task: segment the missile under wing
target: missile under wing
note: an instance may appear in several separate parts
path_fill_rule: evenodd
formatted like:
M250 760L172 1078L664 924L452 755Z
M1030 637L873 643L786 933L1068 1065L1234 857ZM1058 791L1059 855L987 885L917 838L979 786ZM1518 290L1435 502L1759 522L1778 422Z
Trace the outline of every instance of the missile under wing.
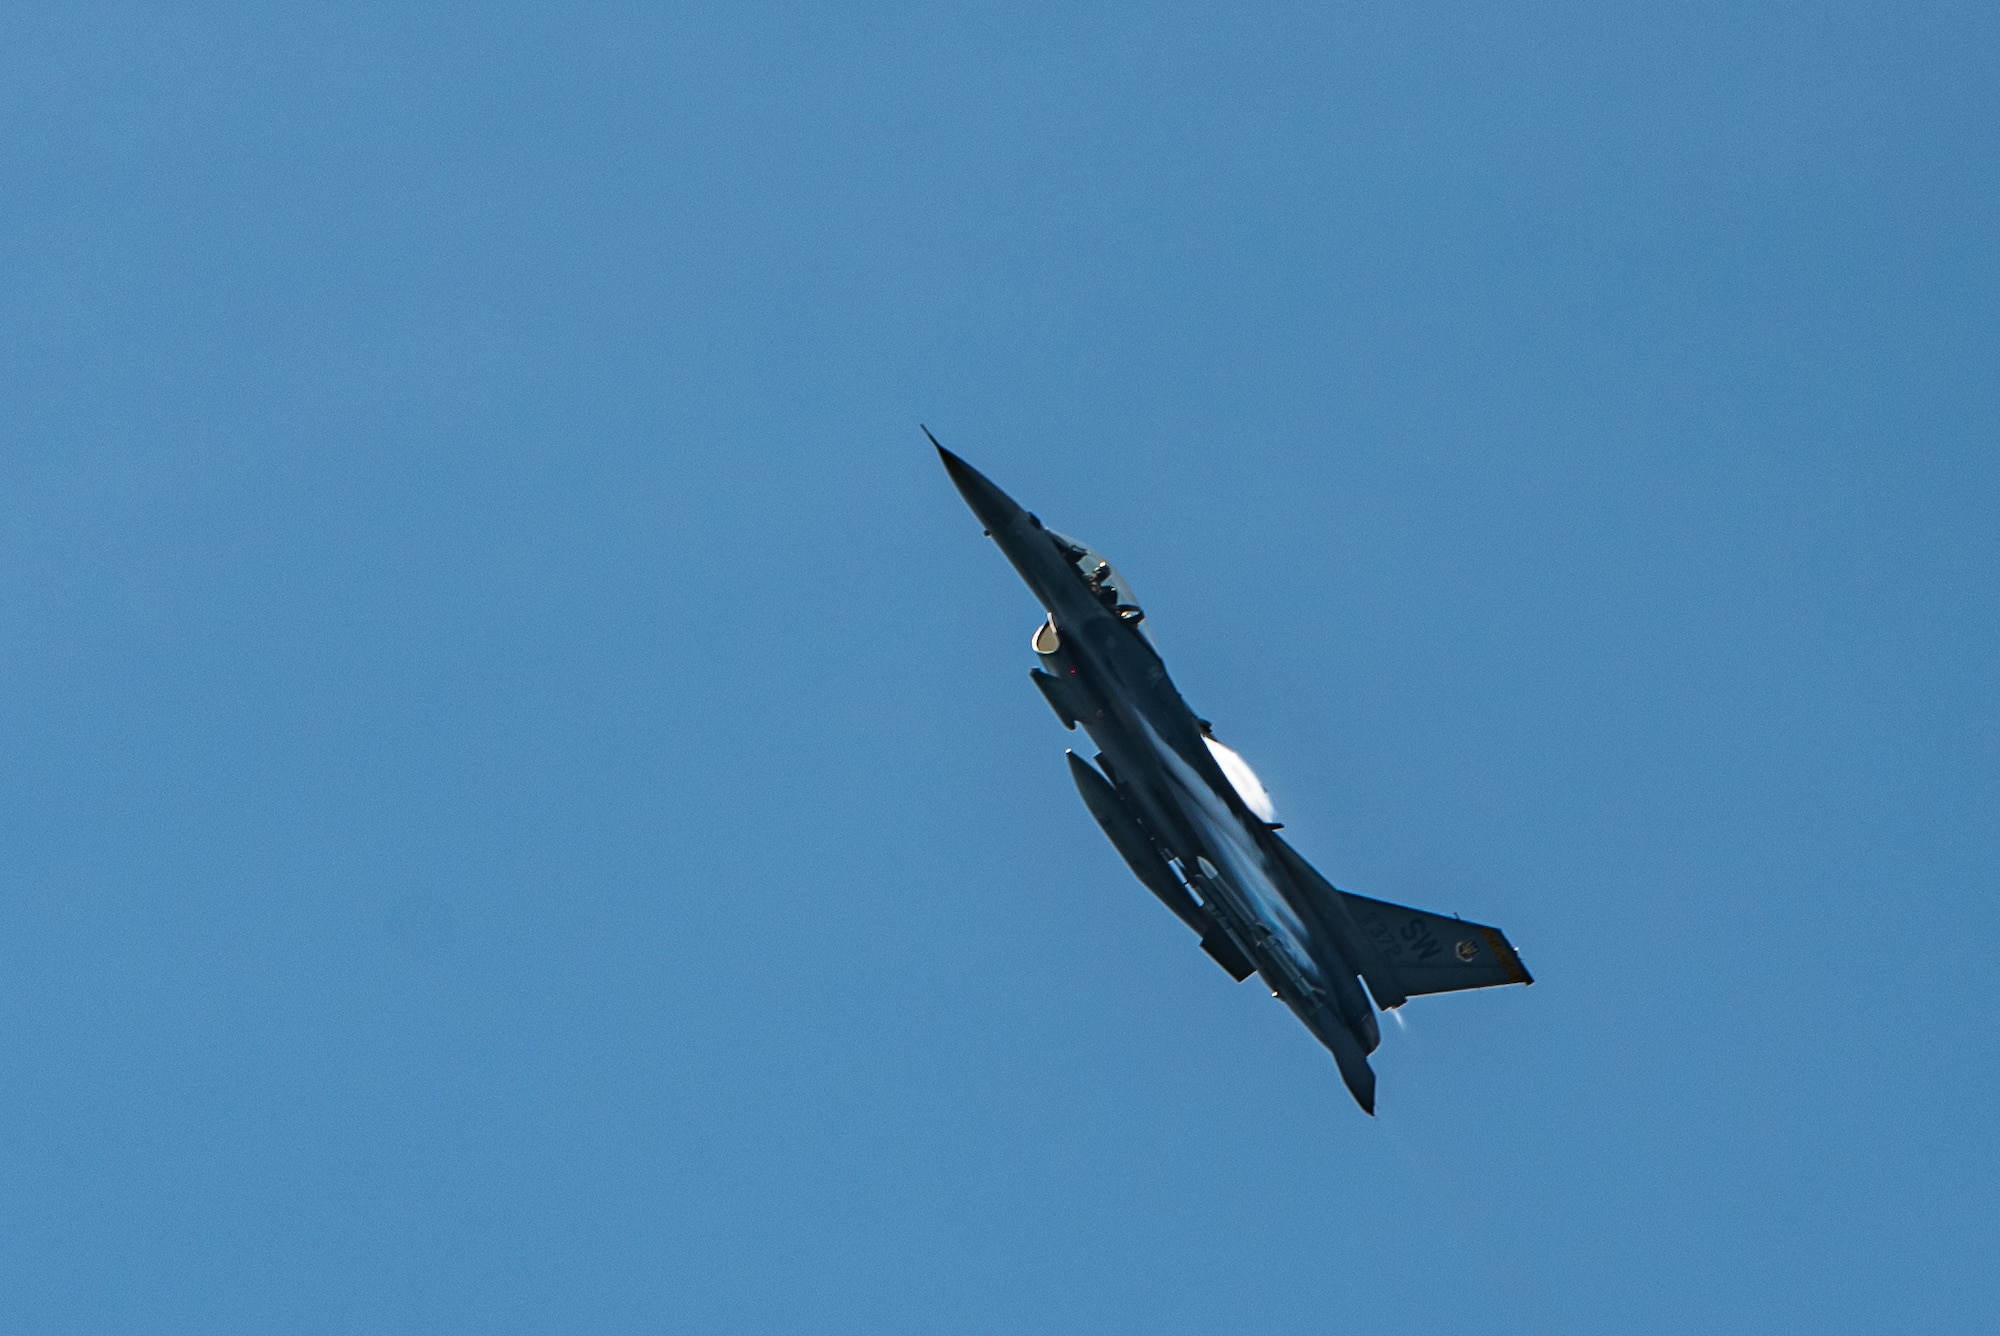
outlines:
M1048 614L1031 639L1037 665L1030 678L1066 728L1082 730L1095 746L1093 759L1069 753L1070 772L1087 807L1140 881L1199 937L1201 948L1239 982L1256 973L1331 1053L1351 1093L1366 1111L1374 1112L1375 1076L1367 1058L1381 1042L1375 1010L1401 1007L1410 996L1533 981L1501 930L1338 890L1280 837L1268 796L1247 763L1219 741L1181 698L1143 626L1145 616L1130 586L1103 556L1077 540L1051 530L963 460L936 446L956 488Z

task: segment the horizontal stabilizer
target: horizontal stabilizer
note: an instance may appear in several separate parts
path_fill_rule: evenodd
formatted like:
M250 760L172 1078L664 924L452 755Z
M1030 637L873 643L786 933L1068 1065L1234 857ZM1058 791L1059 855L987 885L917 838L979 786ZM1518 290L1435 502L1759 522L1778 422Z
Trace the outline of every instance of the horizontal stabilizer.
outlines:
M1341 891L1341 895L1356 926L1376 948L1408 996L1534 982L1515 951L1499 929Z

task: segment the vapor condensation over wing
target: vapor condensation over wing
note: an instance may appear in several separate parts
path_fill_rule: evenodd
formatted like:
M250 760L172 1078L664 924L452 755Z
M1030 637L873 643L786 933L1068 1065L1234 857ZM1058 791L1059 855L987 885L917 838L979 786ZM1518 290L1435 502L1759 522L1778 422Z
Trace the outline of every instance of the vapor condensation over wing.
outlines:
M1236 791L1253 813L1266 822L1275 821L1275 808L1270 795L1248 763L1234 750L1207 734L1203 734L1203 740Z

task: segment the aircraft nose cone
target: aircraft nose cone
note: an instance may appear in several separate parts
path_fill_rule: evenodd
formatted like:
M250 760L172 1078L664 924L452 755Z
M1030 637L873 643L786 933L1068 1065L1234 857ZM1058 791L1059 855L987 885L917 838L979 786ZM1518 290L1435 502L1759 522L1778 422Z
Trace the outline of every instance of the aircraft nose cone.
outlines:
M970 465L930 438L954 484L985 529L996 532L1007 526L1021 511L1021 507L999 488Z

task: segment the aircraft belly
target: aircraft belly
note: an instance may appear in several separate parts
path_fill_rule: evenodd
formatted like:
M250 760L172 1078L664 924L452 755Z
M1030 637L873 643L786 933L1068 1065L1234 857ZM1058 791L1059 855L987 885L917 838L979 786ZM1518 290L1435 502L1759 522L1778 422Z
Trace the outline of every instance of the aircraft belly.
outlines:
M1217 870L1243 903L1239 908L1267 932L1266 949L1282 952L1291 966L1312 986L1324 986L1322 971L1310 947L1311 933L1278 887L1262 851L1240 820L1201 778L1149 725L1144 725L1148 739L1167 774L1171 776L1185 816L1216 861Z

